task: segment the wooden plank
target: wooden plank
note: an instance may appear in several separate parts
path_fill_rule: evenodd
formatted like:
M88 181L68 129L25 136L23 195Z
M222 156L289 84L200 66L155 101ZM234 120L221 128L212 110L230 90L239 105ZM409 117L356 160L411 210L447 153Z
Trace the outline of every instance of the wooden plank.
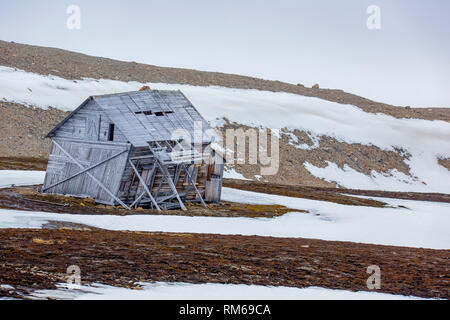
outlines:
M185 171L188 178L188 179L193 187L199 198L203 206L206 208L206 205L199 191L196 186L195 182L192 178L187 169L184 163L181 164Z
M136 168L130 159L129 162L134 171L140 182L143 186L145 190L149 196L153 204L159 212L161 210L156 201L153 197L145 182L139 174Z
M118 198L106 187L96 178L91 174L88 172L86 172L87 175L91 177L92 181L93 180L103 189L115 200L125 208L129 210L130 208ZM65 155L82 169L84 169L84 166L82 165L65 150L54 140L53 141L53 142Z
M162 172L164 173L166 181L167 181L174 194L175 194L178 201L182 210L186 211L187 209L183 203L173 182L168 172L166 167L160 164L159 160L156 162Z
M42 191L44 191L56 186L62 183L72 179L77 176L88 171L101 165L108 161L109 161L115 158L128 150L125 149L117 153L112 156L105 159L100 162L90 166L62 180L49 186L42 189Z

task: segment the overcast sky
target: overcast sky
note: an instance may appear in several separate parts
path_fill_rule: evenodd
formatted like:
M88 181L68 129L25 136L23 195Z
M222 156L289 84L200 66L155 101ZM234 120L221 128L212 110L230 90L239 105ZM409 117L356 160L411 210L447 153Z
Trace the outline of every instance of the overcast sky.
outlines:
M421 106L450 106L450 1L402 0L283 1L205 0L162 1L136 0L123 1L103 0L43 0L39 1L19 0L0 0L0 39L15 42L62 48L92 55L165 66L240 74L307 85L318 83L322 87L341 89L383 102L400 105ZM70 4L78 5L81 12L81 28L69 30L66 25L69 15L66 11ZM368 5L378 5L381 14L380 29L368 29L366 22L369 16L366 12Z

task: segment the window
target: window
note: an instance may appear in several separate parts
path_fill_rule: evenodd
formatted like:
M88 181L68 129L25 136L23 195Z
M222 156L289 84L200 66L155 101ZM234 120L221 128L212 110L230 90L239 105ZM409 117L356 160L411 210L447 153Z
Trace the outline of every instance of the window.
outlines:
M112 123L109 124L108 137L108 141L113 141L114 139L114 133L115 125Z
M137 114L151 115L153 114L151 110L147 110L149 111L138 111L134 113Z
M162 116L173 113L173 111L162 111L152 112L151 110L148 110L144 111L136 111L135 114L154 115L153 114L157 116Z
M156 117L157 116L161 116L173 113L173 111L162 111L160 112L155 112Z

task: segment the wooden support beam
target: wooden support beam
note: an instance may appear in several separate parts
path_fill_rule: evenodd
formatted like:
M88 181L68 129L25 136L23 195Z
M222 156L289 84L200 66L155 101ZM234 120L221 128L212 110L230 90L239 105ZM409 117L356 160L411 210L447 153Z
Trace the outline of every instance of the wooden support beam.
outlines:
M166 167L161 165L159 161L157 161L158 166L165 176L166 180L176 197L179 203L182 210L186 211L187 209L184 204L179 195L175 185L174 185L169 173Z
M134 165L130 159L129 162L131 166L134 171L140 182L143 186L145 190L149 196L153 204L158 211L162 211L161 210L156 201L153 197L145 182L141 176L139 174L135 166Z
M207 207L197 187L196 186L194 181L190 175L184 163L181 163L182 166L186 172L186 174L195 191L200 199L200 200L202 204L205 208Z
M178 165L177 164L175 177L174 180L175 187L178 183L178 182L181 172L180 166Z
M148 183L149 190L152 190L153 188L153 186L157 170L156 168L156 164L154 161L153 164L152 170L150 175L149 184Z
M194 163L189 166L190 167L186 169L188 174L190 174L189 171L191 167L192 169L192 173L191 177L195 177L194 181L195 179L196 181L197 174L197 170L198 170ZM185 186L185 195L184 199L186 202L187 197L189 193L190 185L190 183L187 183L189 184ZM188 180L189 182L189 177Z
M149 189L151 192L154 177L155 175L156 169L156 165L154 164L152 168L152 170L150 174L150 179L151 183L149 185ZM146 193L147 192L144 188L144 190L133 202L130 206L130 207L137 206L139 202Z
M152 155L145 155L143 156L136 156L131 158L131 160L135 160L148 159L154 158L154 156Z
M141 199L146 193L145 189L139 196L139 197L136 198L130 206L131 208L136 205L137 207L137 205Z
M171 194L173 195L163 196L155 199L159 203L161 203L170 199L172 199L176 197L176 195L175 194ZM179 193L180 197L184 195Z
M116 201L126 209L131 209L124 203L116 196L106 187L96 178L88 171L86 171L86 174L96 183ZM74 158L56 142L54 138L53 142L63 153L79 167L82 169L86 169L85 168L79 161Z
M101 161L82 170L74 174L69 177L55 183L42 189L43 192L60 184L72 179L81 174L91 170L107 162L108 161L113 159L127 151L129 150L125 149L115 154L108 158Z
M188 178L189 183L183 183L183 186L186 186L185 191L184 200L186 200L189 190L189 185L191 184L194 188L194 189L201 201L202 205L206 208L206 205L196 185L198 185L190 174L189 171L184 163L179 164L185 171ZM195 164L194 162L193 167L194 165L193 176L195 172L196 174L198 170L199 169L197 168L201 166L201 164ZM181 144L177 141L175 141L175 144L181 148L183 150L185 150ZM192 149L192 152L195 153L195 149Z
M156 159L156 163L163 174L163 175L168 183L170 188L171 188L173 193L176 197L179 203L182 210L186 211L187 209L184 204L179 195L175 185L174 184L169 172L168 172L166 164L162 164L162 160L149 143L149 148L153 154L154 154ZM156 140L155 143L158 147L158 148L162 148L161 144L159 144Z
M155 197L158 197L159 194L164 180L163 181L164 175L162 175L160 179L158 187L155 193Z

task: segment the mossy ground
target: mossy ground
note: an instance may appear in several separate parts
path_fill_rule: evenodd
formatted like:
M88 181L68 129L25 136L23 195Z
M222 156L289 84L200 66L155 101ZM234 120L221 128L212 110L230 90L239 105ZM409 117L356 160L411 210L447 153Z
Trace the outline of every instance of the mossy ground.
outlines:
M12 290L0 290L0 296L24 297L33 289L56 289L56 284L67 281L66 268L71 265L77 265L81 268L82 284L102 283L119 287L135 288L138 282L166 281L171 282L242 284L301 287L315 286L335 289L354 290L368 290L366 283L369 276L366 272L368 266L374 264L380 267L382 275L381 288L377 292L425 297L449 298L450 279L447 268L450 257L450 251L364 244L358 243L296 238L283 238L230 235L117 231L91 229L60 228L35 230L25 229L0 229L0 283L14 286Z
M47 166L48 158L26 157L0 157L0 170L40 170L45 171Z
M138 208L130 210L123 209L119 206L111 206L96 204L92 198L78 198L61 195L40 193L37 186L26 186L22 187L17 187L0 189L0 208L39 211L61 213L86 214L134 215L139 214L168 215L212 216L223 217L233 217L270 218L277 217L289 212L294 212L305 213L309 211L293 209L280 205L268 205L236 203L223 201L218 204L213 203L207 204L207 209L198 203L187 203L187 211L177 210L165 210L161 212L149 209Z

